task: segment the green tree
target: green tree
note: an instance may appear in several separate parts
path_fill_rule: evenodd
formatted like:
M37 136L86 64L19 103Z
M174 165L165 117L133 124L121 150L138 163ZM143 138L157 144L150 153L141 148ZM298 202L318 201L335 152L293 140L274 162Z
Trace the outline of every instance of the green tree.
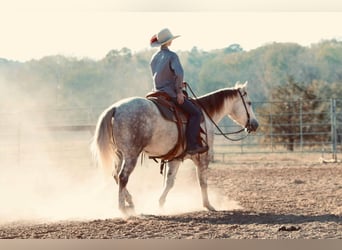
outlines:
M317 97L317 89L314 84L307 84L295 82L291 75L288 79L287 83L274 89L272 93L273 96L276 101L267 104L267 106L260 109L259 112L267 115L261 117L262 123L266 125L260 128L264 134L265 132L264 142L270 144L274 143L283 145L288 151L294 151L296 146L305 146L301 143L305 141L319 142L324 139L322 135L313 133L319 131L329 130L329 126L321 122L327 119L326 113L320 112L323 104Z

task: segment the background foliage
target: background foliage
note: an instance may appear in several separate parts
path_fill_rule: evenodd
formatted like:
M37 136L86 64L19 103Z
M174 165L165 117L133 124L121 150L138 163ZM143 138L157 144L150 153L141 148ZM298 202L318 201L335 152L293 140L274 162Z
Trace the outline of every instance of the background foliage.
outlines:
M306 47L291 43L276 43L268 44L250 51L245 51L237 44L232 44L226 48L214 50L209 52L200 50L195 47L190 51L178 51L182 63L185 71L185 79L199 95L228 86L232 86L238 81L242 82L249 81L250 93L254 101L261 101L279 99L279 96L273 96L275 89L285 85L290 77L304 88L309 87L318 93L317 98L328 98L341 96L342 68L342 41L328 40ZM47 56L38 60L23 62L9 61L5 59L0 59L1 108L5 108L17 101L15 94L19 93L22 102L35 100L35 105L40 105L56 107L77 107L106 106L119 99L131 96L143 96L152 89L152 84L149 66L150 59L155 50L149 50L133 53L127 47L120 50L110 50L103 59L97 61L87 58L81 59L59 55Z
M315 104L314 99L321 99L340 98L342 94L342 42L335 40L325 40L308 47L304 47L294 43L271 43L246 52L239 44L232 44L225 48L209 51L202 51L195 47L188 51L177 51L185 71L185 79L198 96L217 89L234 86L237 81L244 82L249 81L249 93L252 100L257 102L276 101L280 102L277 112L284 112L288 109L298 109L298 100L309 100L303 107L304 111L311 109L319 110L325 108ZM126 97L135 96L145 96L152 88L152 79L149 66L150 59L156 49L147 50L134 53L127 47L120 50L111 50L100 60L85 58L66 57L62 55L47 56L38 60L33 60L25 62L11 61L0 57L0 112L11 112L37 110L79 109L97 109L101 111L116 101ZM290 146L296 139L289 136L287 140ZM267 110L267 107L258 107L262 110ZM277 122L283 125L283 120Z

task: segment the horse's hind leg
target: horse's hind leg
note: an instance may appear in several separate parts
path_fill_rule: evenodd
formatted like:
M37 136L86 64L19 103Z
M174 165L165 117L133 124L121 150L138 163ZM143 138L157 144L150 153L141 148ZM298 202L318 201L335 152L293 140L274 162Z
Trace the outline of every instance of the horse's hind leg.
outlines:
M114 161L114 169L112 173L112 175L117 185L119 182L119 178L118 178L120 170L122 166L123 162L123 156L121 152L119 151L116 152L117 157L117 161L118 162Z
M124 192L125 196L125 199L128 204L128 206L130 209L134 209L134 205L133 201L132 196L128 191L126 187L124 191L125 193Z
M166 165L168 166L167 173L166 181L164 189L162 194L159 200L159 204L161 208L164 206L166 199L166 197L169 192L174 185L175 178L179 168L180 162L181 161L175 160L170 162Z
M133 158L129 159L125 159L124 163L119 174L119 197L118 195L119 207L120 211L124 213L125 214L127 213L126 200L128 204L130 209L134 209L134 206L131 195L129 193L126 187L128 182L129 177L133 170L134 170L137 160L137 158Z

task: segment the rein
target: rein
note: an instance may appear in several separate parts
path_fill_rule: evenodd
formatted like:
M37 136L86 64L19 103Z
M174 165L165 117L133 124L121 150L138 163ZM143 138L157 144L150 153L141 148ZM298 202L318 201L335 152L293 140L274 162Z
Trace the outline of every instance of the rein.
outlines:
M248 111L247 106L244 99L242 94L241 93L239 88L238 91L238 92L241 98L246 111L247 117L247 122L244 128L234 132L226 132L226 133L221 130L217 124L216 124L208 113L204 106L199 102L198 103L200 106L204 111L210 120L214 125L219 132L220 133L215 133L215 135L221 135L228 140L233 141L240 141L244 139L249 135L247 134L241 138L235 139L227 136L230 135L237 134L247 130L247 127L250 122L250 115ZM196 101L198 99L188 83L186 83L186 88L189 88L190 92L194 97Z

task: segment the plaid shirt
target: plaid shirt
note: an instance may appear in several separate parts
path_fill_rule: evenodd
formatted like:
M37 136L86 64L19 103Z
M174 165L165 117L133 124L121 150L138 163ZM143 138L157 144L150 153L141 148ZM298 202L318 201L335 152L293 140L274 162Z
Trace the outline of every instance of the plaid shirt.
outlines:
M182 86L184 74L183 69L177 54L171 51L166 47L161 47L161 49L153 55L152 59L150 64L153 76L154 90L164 91L172 97L176 97L178 92L179 94L182 90Z

